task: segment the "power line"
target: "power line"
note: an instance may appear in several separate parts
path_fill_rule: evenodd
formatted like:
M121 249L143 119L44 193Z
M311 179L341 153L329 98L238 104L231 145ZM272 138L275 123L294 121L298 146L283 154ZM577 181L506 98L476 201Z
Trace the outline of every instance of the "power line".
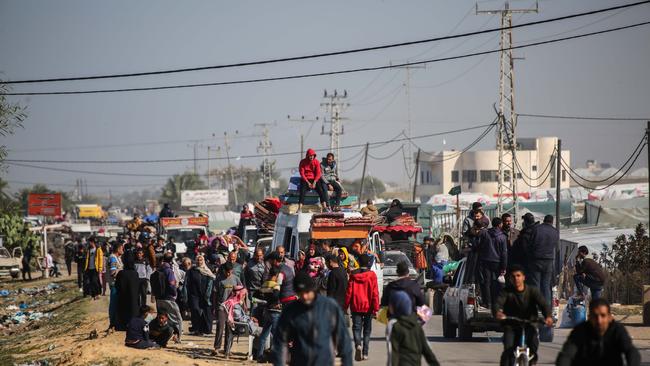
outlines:
M545 168L539 173L537 178L534 178L530 176L522 169L521 170L521 165L515 155L515 159L517 164L520 168L520 172L521 172L523 176L532 181L532 180L539 179L539 177L544 176L549 168L554 164L552 163L556 160L555 156L557 149L555 147L551 154L551 156Z
M86 90L68 91L34 92L22 92L0 93L0 95L22 96L55 95L96 94L105 93L132 92L137 91L151 91L177 89L245 84L298 79L337 75L372 71L441 62L454 60L478 56L510 50L521 49L598 35L644 26L650 24L649 21L576 35L503 48L492 50L471 53L454 56L397 64L332 71L272 77L204 83L183 84L149 87ZM514 29L517 25L511 27Z
M526 117L545 118L558 119L581 120L590 120L613 121L645 121L650 120L650 117L643 118L627 117L616 117L590 116L576 116L556 115L534 114L521 113L517 113L517 117Z
M174 174L161 175L163 174L124 173L114 172L102 172L82 170L59 168L38 166L7 161L6 160L3 162L9 165L16 166L31 168L47 170L54 171L66 172L86 174L100 175L119 176L125 176L148 177L164 177L168 178Z
M650 0L646 0L633 3L604 8L580 13L576 13L564 16L515 25L505 28L495 28L439 37L428 38L419 40L352 49L298 56L245 62L207 66L162 70L132 73L110 74L89 76L73 77L66 77L5 81L8 84L42 83L68 81L90 80L120 78L144 76L190 72L208 70L251 66L318 58L381 50L427 43L435 42L452 39L461 38L510 29L515 29L581 17L633 7L650 3Z
M178 159L163 159L141 160L56 160L34 159L5 159L4 161L9 164L26 163L55 163L78 164L129 164L152 163L165 163L188 162L196 160L192 158L180 158ZM410 139L422 139L437 136L469 131L495 125L492 123L452 130L411 137ZM239 159L258 158L266 156L269 157L295 155L299 152L293 152L273 153L265 155L264 154L244 155L238 157ZM391 143L405 141L407 138L394 138L386 140L371 142L368 144L372 146L379 145L379 146ZM339 149L347 149L365 147L365 143L352 145L342 146ZM196 161L219 160L228 159L224 157L210 157L208 158L197 158ZM324 148L320 149L315 150L329 152L329 148Z
M166 183L164 181L159 183L141 184L89 184L86 186L93 187L141 187L158 186L162 186ZM78 187L78 184L66 183L52 183L34 182L7 180L8 183L13 184L28 185L32 185L43 184L49 186L76 187Z
M642 145L641 149L637 153L632 162L628 167L625 172L614 181L604 187L596 188L589 187L584 185L577 180L572 173L571 168L566 166L562 160L561 163L562 167L564 167L571 179L573 179L575 183L584 188L593 191L598 191L607 189L611 187L616 184L626 176L632 168L643 151L643 148L647 146L647 143Z
M404 149L404 145L402 144L398 149L391 153L385 156L379 157L377 157L369 153L368 152L368 157L373 159L374 160L385 160L389 159Z
M569 168L573 174L582 180L588 183L603 183L617 176L628 164L637 153L638 150L643 148L642 145L646 140L645 136L644 136L628 158L618 170L608 177L603 179L597 180L590 180L581 176L573 168ZM561 156L562 163L570 167L570 166Z
M525 180L527 179L523 179L524 174L522 174L522 180L528 187L533 188L539 188L543 186L548 180L553 172L553 168L550 168L547 173L541 173L540 176L546 175L545 176L542 181L536 184L532 184L533 178L527 178L531 181L529 182ZM556 155L556 150L552 156L551 154L551 158L549 161L549 165L550 167L554 166L555 159ZM519 171L519 172L523 172L523 168L521 166L518 160L515 158L514 160L515 164ZM514 179L518 179L517 178L516 174ZM511 173L515 174L515 172Z

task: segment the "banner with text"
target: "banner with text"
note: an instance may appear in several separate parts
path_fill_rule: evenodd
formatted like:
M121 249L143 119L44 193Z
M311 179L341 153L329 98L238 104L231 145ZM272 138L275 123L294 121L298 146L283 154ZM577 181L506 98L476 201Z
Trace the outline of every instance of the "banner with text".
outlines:
M228 190L185 190L181 192L181 206L189 207L190 206L227 206L229 201Z

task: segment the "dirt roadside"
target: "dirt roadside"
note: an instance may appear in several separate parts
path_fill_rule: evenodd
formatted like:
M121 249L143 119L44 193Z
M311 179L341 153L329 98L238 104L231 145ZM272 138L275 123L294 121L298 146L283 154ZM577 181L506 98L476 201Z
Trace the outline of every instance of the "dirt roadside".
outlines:
M0 289L5 289L11 292L9 296L0 297L0 313L5 321L9 319L9 326L0 326L0 365L103 365L107 366L184 365L200 366L218 363L222 365L249 364L244 353L247 348L247 338L243 337L233 345L233 356L228 360L210 355L212 349L213 337L200 337L186 336L180 345L172 344L167 349L157 350L135 350L124 346L124 332L105 333L108 326L108 301L106 296L95 301L82 297L72 279L56 280L57 289L29 295L21 292L23 288L45 288L54 281L42 279L25 283L16 281L0 284ZM26 310L45 314L37 320L16 324L12 320L11 314ZM18 306L21 301L29 305L24 309L6 311L9 306Z

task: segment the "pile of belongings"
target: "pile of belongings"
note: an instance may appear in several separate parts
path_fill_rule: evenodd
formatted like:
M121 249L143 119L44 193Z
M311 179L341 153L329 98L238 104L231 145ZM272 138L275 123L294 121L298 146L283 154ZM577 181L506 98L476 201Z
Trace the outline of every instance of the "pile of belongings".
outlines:
M390 224L393 226L420 226L416 222L412 216L404 212L401 216L397 217L393 223Z
M275 225L276 220L282 204L279 199L275 198L267 198L263 201L254 203L254 207L255 219L256 219L258 228L262 228L268 230L273 230Z
M299 197L299 191L301 182L301 178L299 173L295 173L290 177L288 185L287 192L284 196L289 197ZM308 190L305 196L308 198L316 198L319 196L315 190ZM349 198L349 193L344 190L341 195L341 200L344 201L348 196ZM331 190L330 193L330 197L333 197L333 193ZM292 201L288 203L293 203ZM321 182L318 183L321 184Z
M322 213L313 215L310 223L312 227L342 227L346 226L345 222L344 213L340 212L330 212L326 213Z
M372 217L351 217L344 220L345 226L353 226L357 227L361 226L366 227L372 227L374 224L375 219Z

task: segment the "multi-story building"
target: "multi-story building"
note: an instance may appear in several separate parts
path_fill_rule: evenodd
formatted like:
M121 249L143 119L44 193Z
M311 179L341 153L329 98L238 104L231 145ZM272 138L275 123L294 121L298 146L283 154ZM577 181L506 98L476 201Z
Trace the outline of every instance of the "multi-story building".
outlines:
M483 193L493 197L497 197L498 187L498 150L468 151L462 154L458 151L451 150L429 153L421 153L419 174L416 195L422 199L427 199L434 194L447 194L452 187L460 185L463 192L472 192ZM517 161L521 170L516 173L518 193L525 196L534 190L555 188L556 167L551 159L554 153L557 142L557 137L541 137L537 138L517 138ZM561 169L561 188L569 188L570 178L566 171ZM562 157L566 163L570 163L570 151L562 149ZM510 172L505 170L505 176L509 176Z

